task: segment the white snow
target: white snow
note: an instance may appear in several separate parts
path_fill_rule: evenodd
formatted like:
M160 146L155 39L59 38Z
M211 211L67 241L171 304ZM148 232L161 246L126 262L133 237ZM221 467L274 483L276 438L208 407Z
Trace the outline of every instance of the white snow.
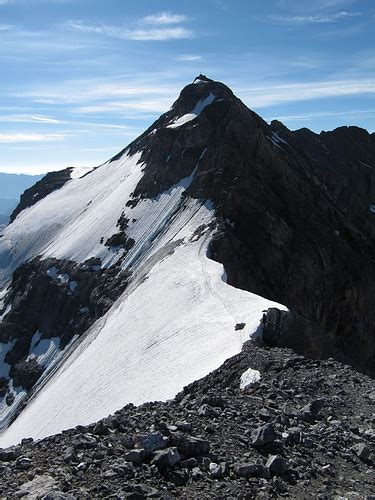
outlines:
M361 164L368 168L373 169L374 167L361 161L360 162Z
M77 167L73 167L71 172L70 174L70 178L73 179L78 179L84 176L93 170L96 167L79 166Z
M290 145L287 142L279 136L278 133L274 132L272 132L272 137L268 136L266 136L274 145L280 149L282 149L280 146L280 144Z
M375 205L370 205L369 208L372 213L375 213Z
M183 193L192 181L194 173L154 199L141 200L132 210L126 204L142 176L144 165L140 162L141 152L103 165L85 176L70 180L64 186L21 213L0 239L0 286L8 282L14 269L21 263L36 256L70 259L81 263L91 257L99 257L104 267L115 263L123 252L110 249L102 243L118 231L117 222L123 211L130 221L127 233L136 242L122 261L122 266L131 268L132 277L127 289L103 317L94 323L81 339L74 339L64 351L60 351L58 339L42 339L38 332L34 335L29 355L35 357L46 369L32 397L20 415L0 437L0 448L15 443L26 437L41 438L79 424L87 424L106 416L129 402L137 404L151 400L171 398L187 384L205 375L222 364L229 357L239 352L243 343L258 329L263 310L272 307L286 308L253 294L230 286L226 283L223 266L207 257L208 246L213 230L214 212L210 203L183 197ZM9 408L0 400L0 429L12 418L25 395L21 389L16 389L16 402ZM55 266L47 270L49 278L68 285L73 292L77 284ZM194 108L191 114L196 116L216 98L211 94ZM245 323L246 327L239 331L234 330L237 323ZM84 314L88 311L83 306L80 313Z
M256 382L260 380L261 376L260 372L251 368L250 368L244 372L241 376L240 381L240 389L244 389L252 385Z
M0 324L4 318L9 312L11 309L11 304L7 304L9 305L3 310L5 301L6 294L8 293L8 287L5 287L4 289L0 291L0 311L4 310L2 311L4 312L0 313Z
M81 262L91 257L101 257L107 266L116 261L121 254L109 252L107 247L99 242L102 237L106 240L118 231L116 224L125 206L142 175L142 164L138 163L141 153L131 156L124 155L121 159L101 166L82 178L70 180L61 188L19 214L17 218L11 225L6 227L0 240L0 287L9 281L13 270L26 260L38 255L48 257L63 258Z
M205 80L201 80L198 76L193 82L193 84L197 85L198 84L205 84L210 83Z
M176 128L181 126L193 120L209 105L215 100L216 96L211 92L206 98L199 101L190 113L184 115L180 117L167 126L167 128Z
M275 142L280 143L287 145L290 145L284 139L279 136L279 133L275 132L272 132L272 138Z
M240 351L242 345L257 329L264 309L271 307L284 307L248 292L230 286L225 283L223 266L206 257L211 234L207 232L201 238L193 237L196 228L211 223L215 214L208 203L203 205L197 200L181 203L178 216L171 217L168 226L154 230L154 215L150 215L146 223L151 226L139 236L138 244L152 243L143 247L141 265L136 260L137 249L130 259L134 264L134 277L126 291L115 303L105 316L94 324L72 353L35 396L17 419L0 437L0 446L8 446L27 436L40 438L79 424L87 424L106 416L129 402L138 404L146 401L171 398L187 384L205 375L222 364L224 360ZM162 195L158 202L168 207L167 198L173 206L178 205L174 196ZM246 323L246 328L240 331L235 330L236 323ZM154 211L141 205L138 211L147 214ZM158 211L157 202L148 200L144 203L155 203L154 212Z
M70 279L69 275L64 273L65 274L60 273L60 271L55 265L47 270L47 274L52 280L57 282L60 284L65 284L69 283Z
M60 354L60 343L61 341L59 337L52 338L46 339L41 339L42 335L38 330L33 336L27 361L33 359L38 362L38 364L44 366L42 367L47 367L56 356L56 355Z

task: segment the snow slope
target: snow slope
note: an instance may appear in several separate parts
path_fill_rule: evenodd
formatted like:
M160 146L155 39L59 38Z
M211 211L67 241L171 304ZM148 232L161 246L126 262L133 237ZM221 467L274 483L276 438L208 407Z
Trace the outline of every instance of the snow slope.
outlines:
M125 292L101 319L95 322L82 338L73 340L63 353L58 348L58 339L42 340L42 332L35 332L29 356L37 359L47 368L26 407L13 423L0 437L0 447L11 445L26 437L41 438L79 424L87 424L104 417L130 402L138 404L150 400L171 398L187 384L205 375L222 364L224 360L240 351L242 344L258 329L263 309L283 306L226 284L223 266L209 259L207 253L215 222L214 211L210 203L183 197L183 193L190 184L196 171L156 198L139 201L134 208L126 207L127 202L142 176L144 165L140 162L141 152L103 165L84 176L74 177L61 188L21 213L13 224L6 228L0 240L0 285L6 285L14 269L21 263L38 255L82 262L91 257L101 257L103 266L110 266L122 256L123 249L106 247L103 242L118 231L117 222L123 212L129 220L127 235L136 242L123 259L121 266L132 269L132 278ZM0 403L0 421L8 422L14 413L15 406L8 408L3 399ZM70 280L55 267L48 270L50 278L56 280ZM16 403L25 397L24 391L15 387ZM245 323L245 329L235 330L236 323Z
M132 156L124 156L116 162L108 162L83 177L73 178L61 188L19 214L15 222L4 230L0 239L0 288L9 280L13 271L23 262L38 255L50 256L82 262L93 256L101 257L107 265L117 260L119 255L111 252L99 241L103 237L104 241L117 232L116 224L131 194L142 176L142 164L138 162L142 153L138 153Z
M87 424L106 416L129 402L138 404L150 400L171 398L185 385L205 375L222 364L224 360L240 351L242 345L257 329L264 309L279 305L250 293L227 285L224 280L225 274L222 265L209 259L207 253L210 236L209 231L199 237L195 229L212 221L213 212L209 205L191 200L182 210L182 215L174 220L148 257L131 285L104 317L95 323L79 346L34 398L18 418L0 438L0 446L4 447L15 443L27 436L41 438L79 424ZM247 323L243 330L235 330L236 323Z

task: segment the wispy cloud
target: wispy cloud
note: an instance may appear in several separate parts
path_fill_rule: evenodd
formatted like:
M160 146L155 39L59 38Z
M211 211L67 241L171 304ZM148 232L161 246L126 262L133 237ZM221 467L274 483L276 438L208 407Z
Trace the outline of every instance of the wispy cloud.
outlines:
M180 39L188 39L193 37L193 32L190 30L183 27L176 27L172 28L162 28L144 29L140 29L128 30L127 34L127 38L132 40L145 41L164 41Z
M363 14L359 12L352 12L342 11L331 14L305 15L270 15L265 18L265 20L271 23L281 25L285 25L296 26L308 24L325 24L334 23L343 19L357 17Z
M169 107L171 103L171 99L165 99L143 100L136 99L136 101L120 102L112 101L114 102L106 102L102 104L82 106L76 107L73 111L80 114L97 114L119 112L124 113L130 111L136 111L142 113L152 114L165 112Z
M322 11L331 11L339 9L344 9L358 2L358 0L313 0L315 1L307 0L298 0L298 2L295 0L276 0L275 7L289 12L300 13L318 13Z
M190 30L181 26L161 28L131 28L109 25L100 25L86 24L81 21L71 21L65 24L70 29L76 31L87 33L91 33L103 35L125 40L150 41L165 41L177 39L187 39L193 37L193 32Z
M12 31L16 29L17 28L13 25L0 24L0 32L5 32Z
M59 120L51 118L41 115L22 115L19 114L15 115L0 115L0 122L23 123L33 123L54 124L59 124L63 123Z
M146 24L155 25L160 25L179 24L187 20L187 16L178 14L174 14L166 12L162 12L144 17L141 21Z
M239 89L238 94L250 107L261 108L283 103L308 101L316 99L321 99L329 97L335 97L366 94L375 94L375 79L367 79L362 80L348 80L326 81L316 81L296 83L278 84L270 86L254 87L244 87Z
M91 80L82 80L64 81L53 86L48 86L44 88L38 88L17 92L10 92L15 97L27 97L31 98L36 102L51 104L70 104L90 102L94 102L102 100L111 100L120 98L125 99L136 99L138 102L144 100L149 101L154 98L169 97L176 94L179 89L178 86L167 84L159 80L148 84L144 81L140 81L133 78L130 82L124 79L119 79L119 81L107 81L103 82L95 79Z
M81 20L74 20L68 21L65 25L68 29L85 33L89 33L103 35L119 39L141 41L163 41L192 38L194 34L192 30L185 27L181 24L188 19L185 15L162 12L139 19L134 25L112 25L87 23Z
M49 134L27 133L16 133L12 134L8 133L0 133L0 143L15 143L36 142L55 141L59 141L64 140L65 136L64 134Z
M317 119L329 117L341 117L350 119L369 116L375 116L375 109L370 110L360 110L338 111L331 111L313 112L291 115L280 115L275 117L275 119L288 122L293 121L309 121L313 119ZM269 120L274 119L274 117L266 119Z
M192 55L186 54L188 55L180 55L176 57L176 60L180 61L187 62L199 61L203 59L203 57L199 55Z

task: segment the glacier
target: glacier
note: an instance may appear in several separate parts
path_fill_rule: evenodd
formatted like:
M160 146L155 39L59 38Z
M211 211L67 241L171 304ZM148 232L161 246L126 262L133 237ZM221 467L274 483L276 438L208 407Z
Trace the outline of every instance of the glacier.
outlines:
M119 262L132 273L128 287L102 318L98 319L80 338L74 338L64 351L58 352L56 339L40 344L40 332L36 332L29 357L41 357L48 368L36 385L25 408L9 427L0 435L0 447L10 446L27 437L40 439L80 424L85 425L107 416L129 403L140 404L147 401L170 399L186 385L206 375L240 350L244 342L252 337L259 328L263 311L271 307L286 308L280 304L227 284L223 266L209 258L209 245L215 230L215 211L209 200L192 199L183 195L194 177L195 172L155 198L139 200L133 208L126 206L143 174L145 166L139 152L132 155L125 153L120 159L106 163L83 176L76 175L61 188L19 214L15 221L3 231L0 241L0 286L8 287L13 271L23 262L34 257L66 259L81 263L92 257L100 257L102 265L107 267ZM136 242L127 254L120 248L110 248L101 243L116 232L117 221L125 211L130 221L126 234ZM14 405L8 408L0 397L1 418L7 423L15 413L15 405L26 396L19 388L14 388L17 395ZM236 330L237 323L246 324L242 330ZM59 270L52 270L52 280Z

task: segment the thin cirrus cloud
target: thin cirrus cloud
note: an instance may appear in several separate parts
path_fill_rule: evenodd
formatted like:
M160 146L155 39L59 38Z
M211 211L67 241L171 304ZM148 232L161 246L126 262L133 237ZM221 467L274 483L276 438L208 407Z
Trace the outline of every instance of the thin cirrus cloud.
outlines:
M17 28L14 25L0 24L0 32L7 32L15 30Z
M261 108L291 102L299 102L330 97L334 97L369 94L375 94L375 79L364 79L360 80L347 80L325 81L300 82L296 83L278 84L272 86L252 87L242 87L239 91L240 95L250 107Z
M133 99L137 101L145 100L149 101L156 98L169 98L178 91L178 86L164 84L158 80L151 85L149 85L135 81L130 84L124 81L118 82L99 83L95 80L80 80L76 81L66 81L51 87L30 89L25 91L11 93L13 97L30 98L35 102L51 104L71 104L89 102L93 102L111 99Z
M121 26L116 25L94 24L86 23L80 20L76 21L72 20L67 22L64 26L71 30L86 33L105 35L114 38L126 40L143 41L163 41L194 38L194 32L181 24L189 18L183 15L163 12L156 14L147 16L142 18L132 26L125 25Z
M203 57L199 55L195 55L191 54L192 55L187 54L185 55L180 55L176 57L176 61L189 62L199 61L203 60Z
M59 120L40 115L0 115L0 122L21 123L31 123L52 124L59 124L63 123Z
M157 25L162 25L179 24L187 20L188 18L187 16L178 14L174 14L166 12L162 12L157 14L151 15L145 17L141 20L144 24Z
M150 85L130 85L125 82L99 84L94 81L74 81L48 88L31 90L13 95L20 97L28 97L37 103L60 104L70 104L74 106L71 110L76 114L97 114L134 112L140 115L162 112L169 108L178 93L180 86L178 82L174 84L167 84L157 81ZM325 80L317 81L287 83L283 82L272 85L243 85L239 82L233 82L233 88L237 89L238 94L250 107L259 108L291 102L298 102L331 97L370 94L375 94L375 78L359 78L357 79Z
M278 115L275 119L282 121L303 121L307 120L323 118L328 117L335 117L354 118L366 116L375 116L375 108L370 110L360 110L338 111L332 111L314 112L292 115ZM267 120L274 119L273 117L271 118L267 118Z
M358 17L363 14L359 12L352 12L342 11L331 14L305 15L270 15L265 18L265 21L273 24L295 26L310 24L328 24L337 22L341 20L349 18Z
M46 133L48 134L30 133L0 133L0 143L4 143L8 144L15 143L41 142L50 141L59 141L64 140L65 136L64 134Z

